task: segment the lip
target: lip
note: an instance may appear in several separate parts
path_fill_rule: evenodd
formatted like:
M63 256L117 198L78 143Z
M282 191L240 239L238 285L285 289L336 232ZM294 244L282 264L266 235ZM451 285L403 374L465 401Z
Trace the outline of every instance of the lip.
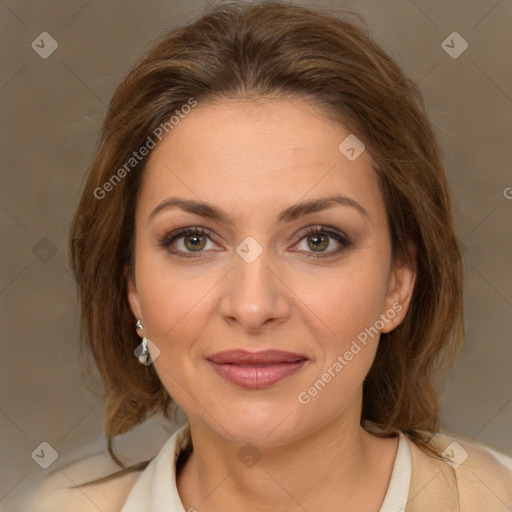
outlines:
M207 359L219 364L231 363L232 364L261 365L279 363L291 363L301 359L307 359L305 355L279 350L268 350L256 352L251 352L239 349L220 352L207 357Z
M257 352L250 352L243 350L230 350L211 355L205 359L220 376L231 382L244 388L257 389L268 387L290 376L299 370L308 360L304 355L295 353L277 350L269 350Z

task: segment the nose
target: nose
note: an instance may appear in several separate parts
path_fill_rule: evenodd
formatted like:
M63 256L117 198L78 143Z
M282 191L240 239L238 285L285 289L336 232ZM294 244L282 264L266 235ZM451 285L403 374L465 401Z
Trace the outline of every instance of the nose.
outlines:
M271 266L268 251L264 250L254 261L249 262L235 253L233 260L234 267L227 275L224 283L225 291L220 302L220 312L225 321L233 325L237 324L247 332L254 333L262 332L271 327L276 326L286 321L290 317L291 291L282 278Z

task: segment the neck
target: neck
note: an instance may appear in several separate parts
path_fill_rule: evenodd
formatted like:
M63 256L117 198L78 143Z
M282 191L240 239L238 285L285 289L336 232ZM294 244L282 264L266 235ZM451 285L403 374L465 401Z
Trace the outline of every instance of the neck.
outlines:
M177 478L178 490L186 510L195 510L206 512L217 510L286 511L333 509L333 502L337 503L335 509L344 511L359 510L378 511L386 493L397 447L397 438L382 439L368 433L356 422L341 417L293 443L256 451L262 457L253 465L244 464L237 455L241 447L210 430L205 424L190 422L194 449Z

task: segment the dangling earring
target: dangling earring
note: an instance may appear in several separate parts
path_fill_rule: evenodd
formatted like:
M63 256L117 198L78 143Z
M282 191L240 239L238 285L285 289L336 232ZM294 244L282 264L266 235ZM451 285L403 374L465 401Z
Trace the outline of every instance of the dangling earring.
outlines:
M138 357L139 362L143 364L147 365L150 355L148 344L148 341L145 335L144 336L142 342L142 350ZM140 320L137 320L136 325L136 327L140 329L144 329L142 325Z
M142 351L138 359L141 363L145 364L148 360L150 355L148 345L148 341L146 337L144 337L142 341Z

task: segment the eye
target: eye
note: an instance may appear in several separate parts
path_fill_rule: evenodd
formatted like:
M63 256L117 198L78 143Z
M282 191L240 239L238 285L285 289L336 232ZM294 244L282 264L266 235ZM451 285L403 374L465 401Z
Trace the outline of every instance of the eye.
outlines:
M301 242L306 249L306 253L306 257L311 259L326 258L334 256L338 254L352 245L352 243L348 236L345 235L340 232L321 226L316 226L302 235ZM333 238L340 247L330 250L326 250L332 245L329 238ZM310 253L307 249L314 249Z
M182 257L192 258L201 257L201 253L205 247L207 241L210 241L210 231L207 229L199 227L184 227L186 228L181 228L167 235L160 241L160 245L165 248L168 248L170 252L179 256ZM179 241L181 241L181 248L178 242L178 250L173 250L169 249L170 246Z

